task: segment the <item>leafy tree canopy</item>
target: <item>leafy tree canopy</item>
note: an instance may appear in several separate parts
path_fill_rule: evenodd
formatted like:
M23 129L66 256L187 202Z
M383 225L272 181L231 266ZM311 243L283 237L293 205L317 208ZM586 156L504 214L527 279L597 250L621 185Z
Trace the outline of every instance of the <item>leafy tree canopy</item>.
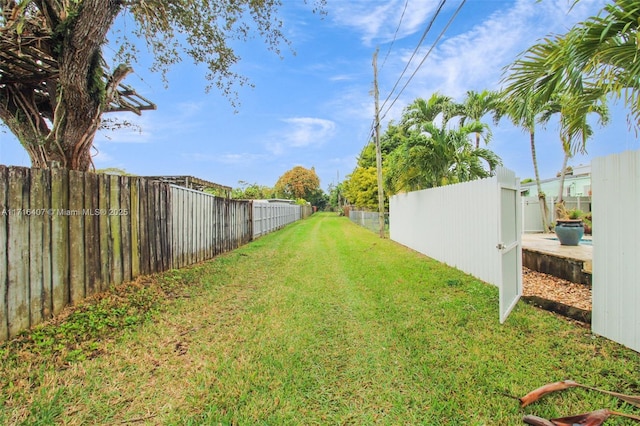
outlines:
M274 189L279 197L290 199L297 199L301 198L312 202L317 196L318 191L320 191L320 181L315 171L314 167L307 169L301 166L297 166L292 169L284 173L277 181Z
M397 128L391 128L392 134L399 137L400 144L384 159L385 171L384 178L385 190L392 194L402 191L410 191L481 178L490 176L501 161L495 153L488 149L479 147L478 141L482 135L488 140L488 126L478 120L492 109L487 102L482 108L484 112L477 112L466 104L457 104L449 97L436 93L426 100L419 98L405 108L401 121L404 132L399 134ZM459 124L452 123L454 116L459 118ZM485 97L489 96L489 92L483 92ZM476 145L471 142L472 138L476 140Z
M551 35L531 47L507 68L504 92L512 98L531 98L533 103L543 105L561 96L571 101L564 102L562 130L562 138L571 141L571 153L585 150L584 118L604 96L612 96L624 99L634 120L632 124L637 128L640 121L640 62L637 55L640 50L640 3L636 0L616 0L606 5L598 16L592 17L572 28L564 35Z
M247 83L246 78L233 71L233 67L240 59L232 47L234 41L246 41L256 35L265 40L268 49L280 54L280 46L289 44L282 31L283 23L277 14L282 5L282 0L179 0L0 0L0 51L7 54L0 63L0 118L26 149L34 167L48 168L54 161L64 168L87 170L91 167L91 149L95 134L102 124L102 116L105 112L126 110L136 112L155 107L150 102L137 96L132 88L122 84L139 55L138 44L141 39L155 59L151 68L165 76L169 68L186 57L207 67L208 88L216 87L234 102L233 83ZM103 49L107 42L107 35L119 15L126 19L131 32L117 34L108 47L116 49L115 60L121 63L109 70L103 56ZM326 0L309 0L320 11Z
M235 199L264 199L275 198L275 194L274 189L266 186L261 186L256 183L250 184L244 181L238 181L240 187L232 189L231 197Z
M378 208L377 175L376 166L371 167L358 167L348 176L344 183L344 196L351 205L361 208L374 209Z

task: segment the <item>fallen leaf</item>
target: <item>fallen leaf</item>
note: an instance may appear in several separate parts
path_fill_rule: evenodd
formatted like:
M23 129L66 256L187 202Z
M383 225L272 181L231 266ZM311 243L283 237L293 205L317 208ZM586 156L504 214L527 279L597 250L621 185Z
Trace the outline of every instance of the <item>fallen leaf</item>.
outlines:
M613 411L606 409L602 409L591 412L574 416L553 419L550 421L556 426L601 426L610 416L615 415L635 420L636 422L640 422L640 417L624 413Z
M534 426L555 426L552 422L546 419L533 415L525 415L523 418L524 423Z
M609 391L580 384L577 384L577 386L587 389L604 393L609 395L614 396L622 400L638 407L640 407L640 396L636 395L628 395L616 392Z
M559 426L574 426L578 425L585 426L600 426L610 417L611 413L609 410L603 409L587 413L574 416L565 417L561 418L551 419L552 424Z
M561 381L547 384L532 391L520 399L521 407L525 407L531 403L535 402L543 396L549 393L574 387L579 386L579 384L571 380Z

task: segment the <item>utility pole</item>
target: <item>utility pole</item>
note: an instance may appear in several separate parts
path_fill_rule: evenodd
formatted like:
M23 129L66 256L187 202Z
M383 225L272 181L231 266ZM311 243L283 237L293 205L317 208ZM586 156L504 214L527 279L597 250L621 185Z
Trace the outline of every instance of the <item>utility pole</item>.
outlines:
M377 48L373 56L374 84L375 112L375 134L376 160L377 172L378 194L379 220L379 232L380 238L385 238L384 225L384 215L385 211L384 204L384 197L382 183L382 163L380 142L379 133L380 129L379 112L379 94L377 78L377 59L379 48Z

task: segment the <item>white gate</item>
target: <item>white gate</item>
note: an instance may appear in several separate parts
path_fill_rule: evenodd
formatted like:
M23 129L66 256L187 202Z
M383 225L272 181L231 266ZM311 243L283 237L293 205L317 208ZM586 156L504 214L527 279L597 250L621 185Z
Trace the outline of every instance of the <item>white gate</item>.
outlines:
M522 293L522 258L521 243L522 225L521 216L521 205L519 191L519 185L514 173L509 170L500 168L497 174L498 184L500 191L500 222L497 248L500 250L501 273L499 286L500 292L500 322L503 323L519 299Z

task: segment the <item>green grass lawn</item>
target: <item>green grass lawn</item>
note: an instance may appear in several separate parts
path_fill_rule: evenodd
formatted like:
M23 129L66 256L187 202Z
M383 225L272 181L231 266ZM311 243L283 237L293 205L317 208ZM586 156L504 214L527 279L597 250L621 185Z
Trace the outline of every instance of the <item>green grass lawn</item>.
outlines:
M553 394L522 410L516 398L546 383L566 379L623 393L640 394L640 354L592 334L589 329L520 302L504 325L498 322L498 289L428 258L331 214L318 214L206 263L137 280L133 285L123 286L72 311L54 323L40 327L0 347L1 374L0 424L304 425L518 425L525 413L548 418L572 415L603 408L638 414L640 410L608 396L577 388ZM607 425L630 424L614 417Z

